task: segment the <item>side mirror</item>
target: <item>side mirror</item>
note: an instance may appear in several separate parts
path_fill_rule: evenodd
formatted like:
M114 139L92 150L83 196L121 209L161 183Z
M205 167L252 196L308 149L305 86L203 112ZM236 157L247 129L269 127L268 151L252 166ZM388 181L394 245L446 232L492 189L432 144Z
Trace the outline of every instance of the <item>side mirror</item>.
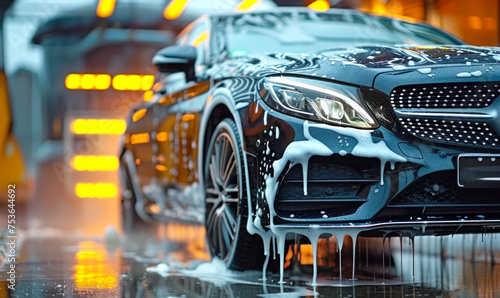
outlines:
M152 63L156 65L159 71L163 73L167 73L184 72L186 76L186 80L187 82L195 80L195 70L194 70L197 53L196 48L192 46L188 45L189 46L172 46L164 48L158 51L152 59Z

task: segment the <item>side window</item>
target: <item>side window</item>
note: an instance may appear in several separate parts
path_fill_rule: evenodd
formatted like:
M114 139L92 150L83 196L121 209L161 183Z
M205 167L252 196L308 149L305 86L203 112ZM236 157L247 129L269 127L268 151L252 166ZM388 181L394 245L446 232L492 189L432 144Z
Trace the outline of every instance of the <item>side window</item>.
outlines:
M197 60L195 66L196 67L207 63L206 59L207 50L209 39L209 32L207 22L203 21L197 24L196 24L189 34L186 44L196 47L197 51Z

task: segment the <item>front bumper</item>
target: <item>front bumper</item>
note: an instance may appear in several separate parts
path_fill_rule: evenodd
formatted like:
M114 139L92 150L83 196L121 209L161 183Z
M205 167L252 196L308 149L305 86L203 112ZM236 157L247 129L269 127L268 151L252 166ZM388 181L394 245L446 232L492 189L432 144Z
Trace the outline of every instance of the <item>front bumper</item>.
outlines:
M315 234L324 237L329 237L332 235L347 235L358 236L361 232L363 236L383 236L396 231L399 235L413 237L413 236L432 235L458 234L469 233L480 233L493 232L500 227L500 220L489 220L485 219L477 220L462 219L460 220L446 220L442 221L436 220L423 220L392 222L373 222L342 224L325 223L317 224L284 224L275 226L274 229L283 233L293 231L298 234L307 235Z
M451 147L435 143L403 138L392 131L382 127L370 132L311 123L277 112L259 101L248 106L242 113L244 135L250 178L252 199L255 210L262 209L265 215L261 218L264 224L270 224L266 214L275 215L274 223L281 226L306 224L345 225L349 223L380 222L364 226L401 228L414 225L428 226L411 220L418 217L435 227L461 224L456 218L472 218L476 215L489 217L493 220L500 219L500 201L495 191L482 189L467 191L457 188L456 162L458 155L464 153L485 153L483 149ZM273 171L274 163L288 157L287 148L295 142L305 142L300 155L286 161L286 166L279 174ZM269 177L278 174L276 196L271 200L266 194ZM320 156L312 154L318 148L305 144L311 140L330 149L332 154ZM468 221L467 226L482 225L483 221ZM433 222L431 218L439 218L439 222ZM304 156L310 156L305 164ZM307 166L306 171L300 166Z

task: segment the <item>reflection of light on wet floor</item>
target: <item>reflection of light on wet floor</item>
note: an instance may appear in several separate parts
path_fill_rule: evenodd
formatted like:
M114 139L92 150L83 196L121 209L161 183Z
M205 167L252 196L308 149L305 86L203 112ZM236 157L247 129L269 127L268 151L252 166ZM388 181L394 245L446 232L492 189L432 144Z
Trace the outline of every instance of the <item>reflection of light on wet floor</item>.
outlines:
M169 252L170 256L182 262L186 262L194 259L204 261L210 260L210 255L206 243L205 226L191 225L180 223L171 222L171 223L166 224L166 229L165 233L167 241L182 244L180 248L182 248L175 251ZM162 233L161 228L158 233Z
M103 290L118 289L118 284L120 272L120 257L118 256L111 257L105 249L98 243L91 241L86 241L78 243L78 251L75 255L74 275L75 285L75 289L80 291L89 290Z

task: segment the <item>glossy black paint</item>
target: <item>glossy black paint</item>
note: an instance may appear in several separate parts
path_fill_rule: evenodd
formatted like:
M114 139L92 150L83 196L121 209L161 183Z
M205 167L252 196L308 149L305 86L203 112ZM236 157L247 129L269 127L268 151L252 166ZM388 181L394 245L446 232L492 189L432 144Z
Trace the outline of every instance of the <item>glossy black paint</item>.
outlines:
M391 103L391 92L399 87L412 86L477 83L471 94L475 94L483 82L500 82L500 49L457 45L451 46L359 46L335 48L308 53L287 53L253 54L247 56L230 58L221 39L212 39L197 49L203 63L197 65L196 80L174 86L165 77L154 101L139 107L147 110L146 116L137 121L129 121L127 135L142 132L151 133L151 143L135 145L127 143L124 150L132 151L139 162L138 177L146 199L145 206L152 203L159 205L161 212L151 215L162 220L169 217L193 220L203 207L203 197L185 201L183 196L171 195L172 191L181 192L193 186L198 194L203 192L200 166L203 162L207 141L217 123L227 117L233 118L239 127L246 157L246 167L253 211L262 210L261 220L264 227L271 223L332 223L339 224L399 221L416 221L417 217L432 220L456 220L466 216L478 216L482 219L499 220L500 205L494 192L482 190L461 195L461 190L456 188L456 178L433 181L431 177L455 177L458 155L465 153L500 153L500 141L488 146L463 144L422 138L411 133L402 121L404 109L395 109ZM367 142L374 144L384 142L390 151L404 158L407 162L397 162L393 168L381 161L382 156L363 156L353 150L361 140L350 127L348 133L338 127L316 123L307 123L302 119L278 111L268 106L263 99L266 95L261 83L262 77L274 76L306 78L358 87L363 104L372 112L380 126L370 132ZM277 210L276 218L270 218L269 202L264 193L267 177L274 174L272 164L282 158L287 148L294 142L307 141L307 134L332 150L332 156L315 156L310 160L307 180L312 195L301 195L302 181L296 172L300 166L290 160L283 172L279 173L277 194L274 205ZM190 33L201 27L214 36L220 33L226 16L202 17L177 39L179 45L186 44ZM470 115L483 110L477 109L471 111L455 108L443 110L454 115L442 115L443 111L427 110L423 107L411 112L426 112L421 121L441 121L448 116L455 121L471 122ZM499 109L485 113L496 137L500 134ZM168 133L168 141L162 145L155 139L162 132ZM408 202L404 199L415 195L427 198ZM171 212L169 208L178 203L182 208ZM499 87L493 107L498 107ZM167 173L157 170L166 166ZM191 118L188 126L184 118ZM459 200L447 199L454 196Z

